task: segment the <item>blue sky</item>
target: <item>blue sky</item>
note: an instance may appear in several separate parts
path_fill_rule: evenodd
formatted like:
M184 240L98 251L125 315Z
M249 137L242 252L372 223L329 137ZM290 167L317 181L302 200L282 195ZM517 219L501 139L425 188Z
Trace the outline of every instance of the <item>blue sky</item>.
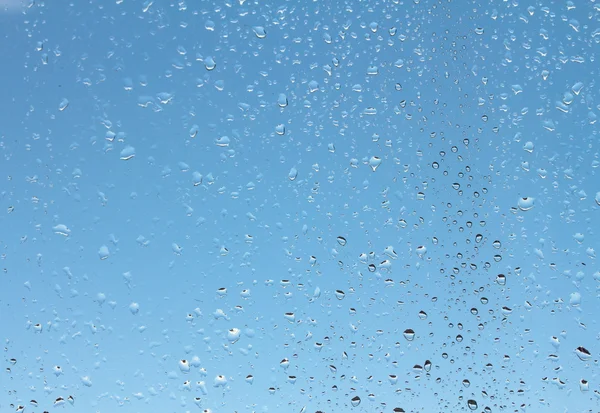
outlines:
M1 257L0 330L4 351L0 404L1 411L73 412L235 412L458 411L593 412L600 402L598 324L600 268L597 261L600 212L597 59L600 42L600 9L594 1L529 4L516 1L272 2L246 1L205 2L165 1L18 2L0 0L0 34L3 44L0 146L0 239Z

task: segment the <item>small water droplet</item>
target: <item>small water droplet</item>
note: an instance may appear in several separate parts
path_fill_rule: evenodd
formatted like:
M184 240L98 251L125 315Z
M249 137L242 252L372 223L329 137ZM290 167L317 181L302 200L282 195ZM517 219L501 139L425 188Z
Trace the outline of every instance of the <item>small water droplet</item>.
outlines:
M63 98L59 104L59 108L58 106L59 111L63 111L69 106L69 102L68 99L64 98L64 100Z
M134 302L132 302L129 306L129 308L130 312L134 315L138 314L139 312L140 307L138 303Z
M215 69L216 67L216 63L213 57L211 56L206 56L208 57L204 58L204 63L206 70L211 71Z

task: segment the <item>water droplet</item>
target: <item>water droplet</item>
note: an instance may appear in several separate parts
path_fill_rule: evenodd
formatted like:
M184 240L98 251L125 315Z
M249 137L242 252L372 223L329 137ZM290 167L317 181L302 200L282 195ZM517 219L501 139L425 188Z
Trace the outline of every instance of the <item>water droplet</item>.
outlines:
M419 258L423 258L427 253L427 248L424 246L419 246L416 248L416 252L419 257Z
M140 307L138 303L134 302L132 302L129 306L129 308L130 312L134 315L138 314L139 312Z
M227 378L223 375L217 375L214 380L214 387L225 387L227 384Z
M506 283L506 276L503 274L498 274L496 278L496 283L499 285L504 286Z
M534 198L530 197L524 197L519 199L518 204L519 209L523 211L527 211L531 210L534 206Z
M472 399L469 399L467 402L468 408L471 410L476 410L478 407L478 405L476 401Z
M64 111L69 105L69 101L65 98L61 100L58 107L59 111Z
M597 192L595 195L595 200L596 204L600 206L600 192Z
M580 346L575 349L575 352L579 359L583 361L586 361L590 359L591 357L591 353L585 348Z
M233 328L229 330L227 334L227 339L230 343L234 344L235 343L239 340L241 332L240 329L236 328Z
M421 310L422 311L419 311L418 315L421 320L423 320L427 319L427 314L426 312Z
M262 26L254 26L253 29L253 31L257 38L262 39L266 37L266 31L264 27Z
M462 382L463 386L467 388L470 386L470 381L468 379L464 379Z
M286 131L285 125L281 124L280 124L276 126L275 131L278 135L285 135Z
M288 106L288 100L286 95L282 93L278 95L277 103L280 108L284 108Z
M482 28L477 28L473 31L475 31L475 34L479 35L483 35L484 33L484 29Z
M297 169L294 167L292 167L289 172L288 174L288 178L290 181L294 181L297 177L298 173Z
M534 150L534 146L533 142L529 141L527 142L526 142L523 148L526 151L530 153L532 153Z
M108 247L105 245L104 245L99 248L98 255L101 260L105 260L109 257L110 253Z
M415 334L414 330L410 329L406 329L403 333L404 336L407 341L413 341L415 336Z
M179 361L179 366L180 370L184 373L188 373L190 370L190 365L188 361L189 360L183 359Z
M432 367L432 364L430 360L426 360L423 367L426 372L430 372Z
M62 236L68 237L69 236L71 231L66 225L62 224L59 224L55 226L54 225L53 230L54 232L59 235L64 235Z
M361 398L358 396L356 396L351 399L351 404L354 408L355 407L359 406L361 402Z
M120 159L123 160L129 160L135 157L135 148L131 146L127 146L121 151L120 155Z
M347 240L343 237L342 236L338 236L337 239L338 244L342 246L345 246L347 244Z
M335 293L336 298L339 300L341 300L345 298L345 293L341 290L336 290Z
M199 131L199 127L198 125L194 125L190 128L189 133L190 138L195 138L197 135Z
M203 179L203 175L198 172L193 172L192 175L192 181L194 186L198 186L202 184Z
M223 136L216 139L215 140L215 144L220 147L228 147L230 143L230 138L227 136Z
M204 63L206 70L211 71L215 69L216 65L216 63L213 57L211 56L206 56L208 57L204 58Z
M374 156L372 156L369 160L369 164L373 172L377 171L376 170L380 165L382 161L381 158Z

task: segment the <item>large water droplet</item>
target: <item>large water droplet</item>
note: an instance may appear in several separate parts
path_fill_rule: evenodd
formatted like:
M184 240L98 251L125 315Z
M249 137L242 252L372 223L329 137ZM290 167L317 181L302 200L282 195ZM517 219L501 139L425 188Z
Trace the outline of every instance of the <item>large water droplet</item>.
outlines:
M253 31L257 38L262 39L266 37L266 31L264 27L262 26L254 26L253 29Z
M105 260L109 257L110 253L108 247L105 245L104 245L99 248L98 255L101 260Z
M240 329L236 328L233 328L229 330L227 334L227 339L230 343L234 344L235 343L239 340L241 332Z
M518 200L518 206L520 210L525 211L531 210L534 206L534 198L530 197L523 197Z
M579 359L583 361L586 361L590 359L591 357L591 353L585 348L580 346L575 349L575 352Z
M123 160L129 160L135 157L135 148L131 146L127 146L121 151L120 155L120 159Z
M377 171L376 170L380 165L382 161L381 158L380 158L376 156L372 156L369 160L369 164L373 172Z
M476 410L478 407L478 405L476 401L472 399L469 399L467 402L468 408L471 410Z
M215 69L216 65L216 63L213 57L211 56L206 56L208 57L204 58L204 63L206 70L211 71Z
M361 402L361 398L358 396L356 396L351 399L351 404L354 408L355 407L359 406Z
M415 334L414 330L410 329L406 329L403 333L404 336L407 341L413 341L415 336Z
M288 100L286 95L282 93L280 94L279 95L277 101L278 106L282 108L284 108L288 106Z

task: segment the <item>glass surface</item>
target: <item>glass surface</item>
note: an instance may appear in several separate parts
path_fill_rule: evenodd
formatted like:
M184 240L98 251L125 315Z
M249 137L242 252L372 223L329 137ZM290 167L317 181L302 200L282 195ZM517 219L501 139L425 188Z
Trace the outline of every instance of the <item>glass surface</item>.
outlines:
M1 412L325 412L597 412L600 405L599 334L600 292L600 169L599 102L600 1L438 0L344 1L0 0L1 77L0 180L0 264Z

